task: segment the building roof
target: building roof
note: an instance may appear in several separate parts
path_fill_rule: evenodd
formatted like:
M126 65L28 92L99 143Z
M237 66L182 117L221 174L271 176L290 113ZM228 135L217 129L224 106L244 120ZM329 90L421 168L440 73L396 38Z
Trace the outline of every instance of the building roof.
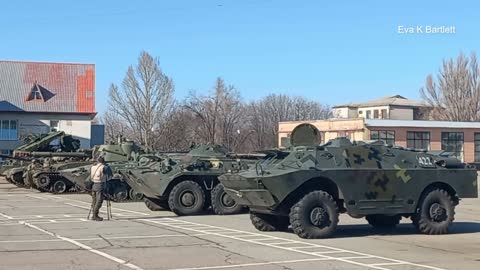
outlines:
M435 121L425 120L427 121L419 120L398 120L376 119L365 119L365 125L368 127L409 127L432 128L450 128L454 129L456 128L460 129L467 128L476 128L480 129L480 122L464 122L442 121Z
M5 61L0 61L0 111L7 112L33 112L64 113L95 113L95 66L91 64L56 63L34 62Z
M395 95L393 96L387 96L382 98L364 102L358 103L349 103L341 105L334 106L333 108L349 107L356 108L364 107L387 106L392 106L415 107L431 107L426 103L408 99L400 95Z

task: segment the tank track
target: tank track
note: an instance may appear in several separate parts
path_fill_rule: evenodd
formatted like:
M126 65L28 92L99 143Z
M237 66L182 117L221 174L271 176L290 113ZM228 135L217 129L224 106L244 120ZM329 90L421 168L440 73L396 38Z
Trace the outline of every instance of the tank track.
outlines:
M56 195L67 194L87 194L90 192L86 190L84 190L74 183L64 178L66 182L70 185L72 185L63 193L58 194ZM49 188L47 189L39 188L36 184L36 182L33 188L43 192L53 193L52 189L51 191L51 186L54 181L59 178L63 178L64 177L57 175L59 174L51 173L45 173L42 175L44 175L50 178ZM139 202L144 200L134 200L129 197L125 200L117 200L113 198L114 197L110 195L108 199L115 202L127 203L130 202Z

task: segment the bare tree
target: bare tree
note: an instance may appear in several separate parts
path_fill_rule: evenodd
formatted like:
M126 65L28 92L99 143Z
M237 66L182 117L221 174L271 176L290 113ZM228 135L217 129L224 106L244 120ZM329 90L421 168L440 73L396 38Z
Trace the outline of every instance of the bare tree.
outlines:
M209 95L198 95L193 91L185 102L185 107L195 115L197 126L196 132L201 142L215 144L222 144L234 151L244 140L245 134L241 132L242 121L241 121L244 105L238 91L231 85L227 86L222 78L217 78L213 94Z
M480 121L480 68L478 64L476 54L472 53L469 59L462 54L457 57L456 62L452 59L443 61L442 69L438 72L436 82L431 74L427 76L425 87L420 89L420 93L423 99L433 107L431 115L433 119L437 120L460 121Z
M155 58L146 52L141 52L136 67L130 66L127 72L120 88L113 83L110 88L110 93L109 110L120 118L133 133L136 139L140 142L148 149L153 149L156 139L155 134L155 130L161 126L166 120L174 101L173 97L174 89L173 81L161 71L158 58Z
M160 128L156 130L156 137L161 139L156 140L155 149L165 152L179 152L188 151L193 142L197 141L195 134L195 116L188 110L181 106L175 106L170 112L167 118L168 120L162 124Z
M114 141L118 138L116 137L120 135L127 137L129 137L133 134L131 134L131 130L126 126L125 122L121 120L118 116L111 111L107 111L99 118L99 123L100 121L103 125L104 123L105 131L105 141L107 142Z
M300 97L292 97L285 95L280 95L272 94L258 101L253 102L249 104L249 129L253 131L251 138L251 145L256 149L261 149L273 147L277 146L278 130L278 123L284 121L293 121L312 120L325 119L332 116L330 107L317 102Z

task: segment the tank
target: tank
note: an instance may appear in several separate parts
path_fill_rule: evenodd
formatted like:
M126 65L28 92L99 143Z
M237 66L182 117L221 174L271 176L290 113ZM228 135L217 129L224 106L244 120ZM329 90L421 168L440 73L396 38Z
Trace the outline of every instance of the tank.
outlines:
M395 227L403 217L410 218L419 232L426 234L446 234L454 218L455 208L461 198L477 198L477 172L475 168L448 156L448 153L431 153L424 150L409 149L385 144L381 141L352 142L346 138L337 138L323 145L317 145L319 133L315 127L309 124L302 124L292 131L290 149L268 151L268 157L246 172L224 174L219 179L224 186L224 190L240 204L249 207L252 224L260 231L286 230L291 225L292 231L302 238L325 238L334 235L339 219L339 213L346 213L355 218L365 218L374 228L387 229Z
M8 156L2 155L1 157L8 160L4 163L3 163L0 169L0 175L5 177L10 182L18 186L25 186L24 177L24 171L36 154L44 153L44 155L49 155L47 153L62 151L62 152L73 151L77 150L80 146L80 142L78 139L74 139L71 135L67 135L62 131L53 131L49 133L36 135L30 133L24 140L24 144L15 149L12 156ZM54 140L58 140L58 144L52 144Z
M146 155L142 148L133 142L126 139L120 136L117 142L112 142L109 144L95 146L92 152L92 156L93 160L79 166L65 167L56 170L56 171L67 185L77 191L81 191L88 192L85 182L90 179L90 170L96 159L101 156L105 159L106 163L112 168L113 177L107 182L106 194L111 200L119 202L129 200L142 200L143 194L137 192L128 185L119 174L115 173L128 164L137 164L137 160L143 155Z
M211 206L215 214L233 214L241 212L243 207L239 205L223 190L223 186L219 184L218 177L225 173L247 169L250 164L254 164L260 157L252 155L235 155L230 153L224 148L218 145L199 145L192 148L190 152L180 155L163 155L155 157L144 157L136 164L129 165L119 171L125 181L135 190L145 196L144 200L147 207L153 211L164 210L170 210L179 215L193 215L202 213Z
M36 152L32 161L23 171L24 186L34 188L44 192L63 193L70 191L76 191L76 187L74 183L62 176L60 172L67 169L74 168L87 165L92 163L88 154L81 152L57 152L53 153L47 152Z

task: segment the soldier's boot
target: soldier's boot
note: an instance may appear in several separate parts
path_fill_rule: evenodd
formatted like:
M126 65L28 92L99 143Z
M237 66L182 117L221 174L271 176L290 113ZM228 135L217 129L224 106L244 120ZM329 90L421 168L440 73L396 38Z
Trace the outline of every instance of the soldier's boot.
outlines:
M98 216L94 216L93 218L92 216L92 220L97 221L103 221L103 218Z
M92 220L97 221L103 221L103 218L98 216L99 211L97 210L95 210L93 211Z

